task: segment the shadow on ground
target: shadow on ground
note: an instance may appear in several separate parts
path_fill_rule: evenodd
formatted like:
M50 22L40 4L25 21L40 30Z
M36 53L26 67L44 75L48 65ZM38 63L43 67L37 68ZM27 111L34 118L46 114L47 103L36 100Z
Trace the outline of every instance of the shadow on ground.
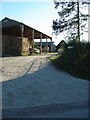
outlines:
M81 108L79 109L88 108L88 97L87 99L88 93L88 87L87 89L88 82L86 81L77 79L68 74L61 72L57 70L49 63L48 63L39 70L33 73L29 73L30 71L30 67L27 71L26 74L21 77L19 77L15 79L4 81L2 83L2 109L3 107L2 114L3 118L18 117L27 117L27 116L31 117L36 114L46 114L51 112L55 113L57 111L61 113L69 110L76 109ZM86 114L85 112L85 116L87 116Z

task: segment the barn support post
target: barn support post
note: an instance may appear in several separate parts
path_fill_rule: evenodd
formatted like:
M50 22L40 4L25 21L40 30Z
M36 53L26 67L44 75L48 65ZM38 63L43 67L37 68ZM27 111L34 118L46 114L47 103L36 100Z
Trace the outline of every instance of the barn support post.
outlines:
M2 44L4 43L2 42L2 29L0 29L0 57L2 57L3 56L3 47L2 47L3 46ZM0 28L2 28L2 23L0 23ZM0 64L1 65L1 64ZM1 67L1 66L0 67Z
M46 53L48 53L48 45L47 36L46 39Z
M50 39L51 41L51 51L50 51L52 54L52 38Z
M32 30L32 53L34 53L34 30Z
M42 52L42 34L40 34L40 55Z
M22 45L21 52L23 52L23 38L24 34L23 36L24 32L24 25L21 25L21 39Z

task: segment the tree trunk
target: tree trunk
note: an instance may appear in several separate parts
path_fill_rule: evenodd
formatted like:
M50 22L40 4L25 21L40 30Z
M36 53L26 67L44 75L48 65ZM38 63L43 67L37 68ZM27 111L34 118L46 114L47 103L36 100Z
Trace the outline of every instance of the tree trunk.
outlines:
M78 0L77 5L77 11L78 23L78 29L77 27L78 31L78 42L80 42L80 22L79 9L79 0Z

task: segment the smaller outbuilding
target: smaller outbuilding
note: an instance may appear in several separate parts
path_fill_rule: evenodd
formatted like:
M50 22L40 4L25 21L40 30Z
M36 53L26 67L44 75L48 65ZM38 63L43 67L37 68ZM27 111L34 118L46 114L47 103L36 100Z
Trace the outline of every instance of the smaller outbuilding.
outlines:
M56 46L56 52L58 52L60 50L64 49L66 47L67 43L63 40Z

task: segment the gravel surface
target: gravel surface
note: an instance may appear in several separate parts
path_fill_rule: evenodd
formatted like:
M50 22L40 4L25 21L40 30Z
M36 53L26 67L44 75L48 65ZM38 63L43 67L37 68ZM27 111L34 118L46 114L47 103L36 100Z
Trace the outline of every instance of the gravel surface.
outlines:
M42 58L44 57L44 58L47 56L42 56L39 58L38 59L39 56L31 56L33 57L30 56L26 57L28 56L24 57L17 57L3 58L2 61L2 79L3 81L10 80L16 78L17 78L24 75L29 72L31 72L31 73L38 70L39 69L40 69L42 63L43 63L46 61Z
M79 79L72 76L66 73L55 69L51 64L48 58L50 55L51 54L47 55L36 56L18 57L2 58L2 70L3 74L2 85L2 105L3 109L16 109L21 108L23 109L28 107L43 106L54 105L69 104L70 106L78 104L79 106L79 103L82 104L81 107L84 103L87 107L88 103L88 81ZM1 61L1 57L0 59Z

